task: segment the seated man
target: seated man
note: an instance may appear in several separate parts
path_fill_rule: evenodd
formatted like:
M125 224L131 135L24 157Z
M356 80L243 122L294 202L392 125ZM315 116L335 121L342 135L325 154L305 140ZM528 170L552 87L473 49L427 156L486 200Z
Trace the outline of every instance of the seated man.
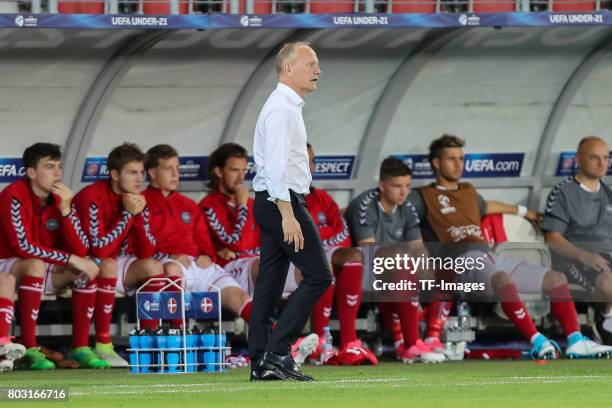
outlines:
M90 243L90 254L102 260L101 270L95 302L96 353L114 367L124 367L128 365L114 350L109 333L116 290L124 294L132 295L143 284L151 279L164 276L164 269L161 263L151 258L155 252L155 239L150 230L149 220L150 214L145 198L141 193L144 181L144 155L136 145L125 143L111 150L108 159L109 179L95 182L81 190L75 197L75 204L83 222L84 228ZM149 281L146 289L153 292L164 286L163 281ZM157 320L141 320L141 327L152 329L157 327Z
M86 258L89 242L83 231L72 201L73 195L69 188L61 182L61 151L58 145L47 143L37 143L24 150L23 160L26 176L8 186L0 194L0 270L9 273L15 277L19 290L18 312L21 329L21 341L27 349L23 362L29 369L42 370L55 368L55 364L46 358L36 340L36 324L44 287L50 293L73 285L72 305L73 317L73 356L83 368L106 368L108 364L98 358L87 346L96 288L96 278L100 269L95 262ZM12 293L8 286L3 290L5 296L0 311L8 319L12 314ZM0 335L4 349L13 347L7 341L8 327L4 327ZM87 283L78 286L73 284L82 273Z
M151 212L151 226L157 242L156 258L161 260L168 276L183 277L183 286L190 291L211 291L213 285L221 290L222 307L238 314L248 322L250 317L251 297L243 291L231 275L214 262L216 256L211 242L209 230L202 214L195 202L177 191L179 180L179 159L177 151L171 145L155 145L147 152L145 166L151 183L144 193Z
M407 242L409 247L424 251L419 228L419 223L411 203L406 201L410 190L411 178L411 171L404 163L397 159L387 158L381 164L380 168L378 188L368 190L353 199L347 208L344 216L348 223L353 243L360 245L375 243L387 247L393 246L401 242ZM428 363L442 362L446 360L444 354L435 351L419 338L419 303L413 299L410 301L382 302L381 307L393 310L397 315L399 319L403 336L403 342L397 341L396 346L396 356L405 363L411 363L417 361Z
M568 341L566 353L569 357L598 357L611 354L612 347L600 345L582 335L573 303L565 276L559 272L505 256L490 253L484 244L480 227L482 217L486 214L494 213L519 214L534 222L538 215L522 206L510 205L494 201L485 201L470 183L459 183L464 166L463 140L451 135L444 135L430 143L429 160L436 176L436 181L411 193L409 200L413 205L421 223L424 237L429 242L454 243L471 243L475 249L463 254L473 258L484 256L483 268L470 270L458 276L466 282L484 283L487 293L497 295L505 313L523 335L533 346L534 358L556 358L556 348L543 334L539 333L518 294L519 290L528 293L545 293L550 298L552 314L560 323Z
M340 349L338 354L333 360L345 365L356 365L368 362L374 364L378 363L376 356L361 343L356 334L356 323L358 310L361 303L362 268L361 261L361 252L356 248L351 248L350 236L347 223L340 213L338 206L330 195L324 190L310 186L310 192L306 197L306 205L319 231L326 255L336 279L330 286L314 307L311 319L311 330L319 336L319 346L317 350L311 357L316 359L323 340L324 327L329 325L329 320L335 293L337 313L340 325ZM311 174L315 173L315 154L312 146L308 144L308 150ZM289 272L299 272L292 264Z
M553 189L548 197L542 228L545 232L546 240L557 255L553 257L553 265L568 276L569 280L585 287L590 294L600 293L603 298L600 309L597 313L596 322L597 331L603 343L612 346L612 189L603 183L602 178L607 174L609 163L609 147L602 138L592 136L582 139L579 144L576 159L578 166L578 173L562 182Z

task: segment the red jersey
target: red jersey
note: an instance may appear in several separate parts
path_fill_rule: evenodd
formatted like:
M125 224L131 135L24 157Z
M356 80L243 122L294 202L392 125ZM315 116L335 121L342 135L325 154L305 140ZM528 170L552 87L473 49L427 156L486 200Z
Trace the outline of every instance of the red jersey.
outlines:
M155 257L159 259L173 255L183 254L192 256L207 255L215 261L216 257L215 250L211 241L209 230L202 213L195 202L181 193L172 192L165 198L160 189L149 186L144 194L147 200L147 204L151 212L151 228L157 242L156 253Z
M351 244L349 230L344 218L342 217L338 206L330 195L324 190L311 187L310 194L306 195L306 204L316 226L318 226L321 239L324 246L335 246L350 247Z
M142 212L135 216L123 208L121 195L114 192L108 180L100 180L82 189L75 197L75 204L91 244L90 254L99 258L114 258L120 255L133 254L139 258L148 258L154 256L156 244L155 239L150 230L149 219L150 210L147 206Z
M236 252L238 258L243 257L259 255L259 229L254 219L253 212L253 206L254 200L249 198L246 206L236 206L231 202L230 197L218 191L214 191L207 195L199 204L212 234L212 242L216 252L224 248L228 248L232 251ZM221 266L225 265L228 261L218 259Z
M71 254L83 257L87 255L89 247L89 242L86 235L83 231L74 204L68 216L64 217L59 209L60 198L51 193L45 203L33 193L29 179L24 178L14 182L4 189L0 194L0 258L7 258L16 257L25 259L38 258L46 262L66 267Z

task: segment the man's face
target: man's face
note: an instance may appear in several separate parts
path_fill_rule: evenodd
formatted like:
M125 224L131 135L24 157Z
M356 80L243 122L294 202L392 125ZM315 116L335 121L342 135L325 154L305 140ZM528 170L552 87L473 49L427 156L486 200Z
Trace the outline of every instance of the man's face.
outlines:
M144 166L142 161L135 161L127 163L118 173L116 170L111 170L111 177L118 185L121 191L125 193L130 193L137 194L141 192L144 181Z
M149 174L152 184L156 187L166 191L175 191L178 189L179 179L179 160L177 156L165 159L158 159L158 166L149 170Z
M225 193L232 195L236 193L236 187L243 184L247 171L248 162L247 158L230 157L223 168L217 167L215 169L215 173L219 179L219 184L225 191Z
M317 89L317 84L318 78L321 72L316 54L309 46L299 46L295 51L294 62L290 64L290 68L287 73L293 83L301 92L304 95Z
M590 178L601 178L605 176L607 172L609 164L609 148L607 144L602 141L596 140L589 140L582 145L578 153L576 158L580 173Z
M459 181L462 175L464 166L464 153L462 148L459 147L455 148L443 148L439 158L433 158L432 163L437 175L445 180L454 182Z
M383 181L379 181L379 188L385 200L395 205L402 205L406 200L410 192L411 184L411 178L410 174L405 176L398 176L389 178Z
M309 160L310 171L311 175L314 175L315 169L315 154L313 149L312 148L308 148L308 152Z
M41 158L35 168L29 167L27 170L27 174L33 184L43 191L50 192L55 183L61 180L62 175L61 160L55 160L49 157Z

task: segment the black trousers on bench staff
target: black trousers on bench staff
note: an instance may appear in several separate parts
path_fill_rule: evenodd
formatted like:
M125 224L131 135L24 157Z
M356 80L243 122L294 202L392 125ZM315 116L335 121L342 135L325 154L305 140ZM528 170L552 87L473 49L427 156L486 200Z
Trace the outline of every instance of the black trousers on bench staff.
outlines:
M249 327L249 353L252 359L261 358L266 350L278 354L289 354L292 344L299 336L312 312L313 307L331 283L331 275L318 231L307 209L304 196L290 191L291 202L294 214L301 227L304 238L304 248L296 253L294 244L285 243L282 227L282 216L276 204L269 200L268 192L257 192L254 205L254 217L261 230L260 263L258 276L255 283ZM282 295L289 267L291 261L302 273L303 279L298 288L291 296L279 318L275 329L271 331L274 310Z

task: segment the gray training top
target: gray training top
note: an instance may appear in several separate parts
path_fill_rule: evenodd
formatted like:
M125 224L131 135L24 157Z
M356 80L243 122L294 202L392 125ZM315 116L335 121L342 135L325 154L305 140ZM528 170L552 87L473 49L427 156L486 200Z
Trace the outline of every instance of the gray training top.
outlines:
M402 205L397 206L390 214L385 213L379 199L380 191L376 188L364 192L352 200L349 204L344 215L350 230L352 243L356 246L360 241L373 238L377 244L389 244L412 241L421 239L418 216L412 204L408 201Z
M604 184L600 182L599 192L589 192L573 177L569 177L555 187L550 193L547 200L544 219L541 228L546 231L562 233L570 242L579 243L583 242L612 243L612 190Z

